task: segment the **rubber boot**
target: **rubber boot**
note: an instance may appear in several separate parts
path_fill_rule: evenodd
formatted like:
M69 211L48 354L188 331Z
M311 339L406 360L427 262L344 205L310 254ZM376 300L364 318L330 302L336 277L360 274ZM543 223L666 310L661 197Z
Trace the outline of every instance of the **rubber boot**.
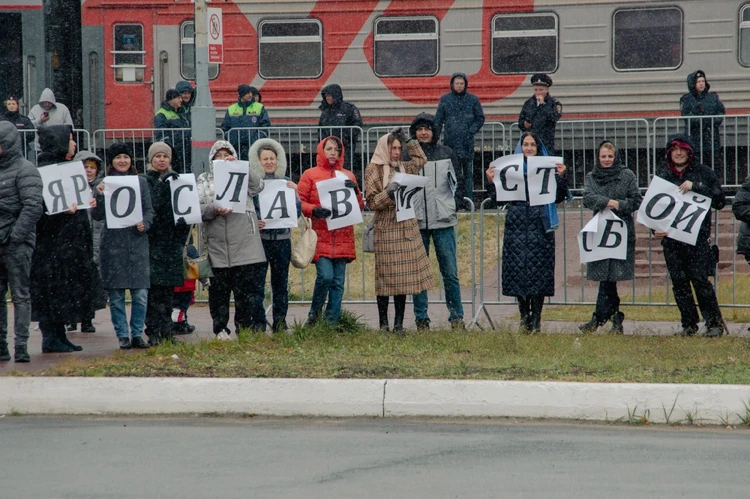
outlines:
M395 314L394 325L393 331L400 336L404 336L404 331L403 324L405 312L406 295L394 295Z
M534 296L530 298L531 316L531 329L530 327L532 333L537 333L541 332L541 315L544 303L544 296Z
M73 349L73 351L82 351L83 349L82 347L74 344L67 338L66 329L64 326L58 328L57 332L60 343Z
M26 345L15 345L14 350L14 361L18 363L26 363L30 362L30 357L28 353Z
M528 298L518 297L518 305L520 317L520 323L519 328L524 332L530 332L532 324L531 319L531 312L530 301Z
M609 331L614 334L624 334L623 321L624 323L624 313L617 311L612 318L612 329Z
M376 298L379 318L379 327L381 331L385 332L389 332L388 310L389 296L382 296L378 295Z
M602 321L596 313L593 313L590 321L584 324L579 325L579 330L583 333L594 333L602 325L607 321Z
M7 343L3 342L4 343L0 343L0 361L8 361L11 359Z

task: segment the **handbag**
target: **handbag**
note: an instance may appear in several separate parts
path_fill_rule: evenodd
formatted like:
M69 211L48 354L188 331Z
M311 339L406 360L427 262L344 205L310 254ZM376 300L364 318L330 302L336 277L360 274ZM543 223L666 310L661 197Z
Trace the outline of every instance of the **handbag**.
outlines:
M303 269L307 267L313 259L315 255L317 243L317 234L312 228L311 219L303 216L304 224L299 241L293 245L291 256L291 263L296 268Z
M189 234L183 249L184 271L184 278L190 280L204 280L213 277L213 274L207 252L207 234L204 230L204 241L206 250L203 255L201 255L196 258L191 258L187 256L187 246L190 240L191 234Z

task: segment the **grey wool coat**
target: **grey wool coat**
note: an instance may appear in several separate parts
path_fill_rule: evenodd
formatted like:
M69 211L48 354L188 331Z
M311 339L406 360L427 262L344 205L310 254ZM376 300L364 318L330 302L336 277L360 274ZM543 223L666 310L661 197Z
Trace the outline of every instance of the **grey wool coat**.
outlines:
M617 281L632 280L634 276L635 254L635 244L636 240L633 213L638 210L642 199L634 173L622 165L618 160L611 168L618 168L620 172L604 181L598 180L594 171L586 176L583 200L584 207L593 210L594 214L606 208L608 201L612 199L619 201L619 210L611 210L626 223L628 234L626 260L608 259L587 263L587 279L594 281ZM595 168L600 168L598 164Z

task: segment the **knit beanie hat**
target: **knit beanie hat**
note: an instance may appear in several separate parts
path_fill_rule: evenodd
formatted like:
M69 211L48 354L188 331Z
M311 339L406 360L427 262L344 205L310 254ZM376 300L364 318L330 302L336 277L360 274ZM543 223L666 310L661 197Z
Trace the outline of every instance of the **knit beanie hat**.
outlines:
M171 88L167 90L165 98L166 102L176 98L181 97L181 94L175 89Z
M171 162L172 156L172 150L170 146L164 142L154 142L150 147L147 154L149 165L152 161L153 157L159 153L163 153L167 155Z
M252 92L253 88L250 86L246 84L241 84L238 86L238 90L239 98L241 98L247 94Z
M131 160L131 164L135 163L134 162L133 153L131 148L129 144L121 142L114 143L107 149L106 154L107 163L111 165L113 159L117 156L121 154L125 154L129 156Z

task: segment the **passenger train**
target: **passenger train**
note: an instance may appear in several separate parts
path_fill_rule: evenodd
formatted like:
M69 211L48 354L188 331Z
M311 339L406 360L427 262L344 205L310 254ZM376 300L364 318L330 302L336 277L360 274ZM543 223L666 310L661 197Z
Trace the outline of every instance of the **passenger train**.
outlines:
M343 86L345 99L357 105L367 125L403 122L421 111L434 111L440 95L447 92L451 73L467 73L470 91L480 96L488 121L515 121L522 104L532 93L529 76L540 71L549 74L554 82L550 93L564 104L564 119L588 119L666 116L679 114L679 97L686 92L686 74L700 68L706 72L713 91L717 91L730 114L750 113L750 1L746 0L389 0L212 0L209 5L223 10L224 63L211 66L210 88L218 119L237 96L237 84L247 83L259 88L274 125L317 124L321 88L333 82ZM149 128L167 89L184 79L194 80L194 2L187 0L79 0L41 0L11 0L0 5L0 24L11 27L0 34L0 91L22 93L26 109L35 103L43 87L52 85L73 104L81 126L90 129ZM68 19L70 30L55 34L46 29L54 6L70 2L80 19ZM56 78L56 73L73 65L69 79ZM78 58L67 49L80 47Z

